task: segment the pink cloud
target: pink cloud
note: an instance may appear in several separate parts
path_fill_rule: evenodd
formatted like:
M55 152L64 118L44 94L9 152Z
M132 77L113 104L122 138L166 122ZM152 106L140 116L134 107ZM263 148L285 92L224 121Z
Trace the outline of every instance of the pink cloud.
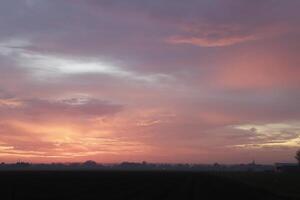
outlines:
M208 47L221 47L234 45L236 44L248 42L276 37L288 32L291 31L291 27L284 25L277 24L273 25L272 24L264 25L261 27L254 27L250 30L248 26L237 24L220 25L208 24L201 24L195 25L182 25L183 33L180 35L173 36L167 39L167 42L171 44L188 44L197 46Z

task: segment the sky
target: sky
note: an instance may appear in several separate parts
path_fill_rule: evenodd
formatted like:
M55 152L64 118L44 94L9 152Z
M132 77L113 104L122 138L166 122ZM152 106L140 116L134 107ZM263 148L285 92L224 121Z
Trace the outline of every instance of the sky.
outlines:
M300 144L300 1L296 0L155 0L5 0L0 2L0 161L5 162L27 161L32 162L77 162L89 160L105 163L128 161L138 162L142 161L172 163L247 163L253 160L259 163L295 162L294 155Z

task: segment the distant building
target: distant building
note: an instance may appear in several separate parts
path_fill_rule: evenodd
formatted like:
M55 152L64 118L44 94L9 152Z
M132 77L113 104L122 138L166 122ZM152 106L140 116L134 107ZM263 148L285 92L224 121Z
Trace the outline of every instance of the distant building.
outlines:
M278 172L300 172L300 168L298 164L294 163L275 163L275 171Z

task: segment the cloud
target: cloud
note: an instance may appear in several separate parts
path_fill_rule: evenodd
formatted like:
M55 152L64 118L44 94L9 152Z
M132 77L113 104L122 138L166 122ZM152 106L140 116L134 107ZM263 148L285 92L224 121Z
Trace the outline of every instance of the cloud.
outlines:
M44 158L54 160L52 159L67 160L82 159L82 158L91 156L114 155L118 155L125 151L134 154L146 153L150 148L138 141L129 141L123 138L112 137L95 137L91 136L91 133L83 133L73 130L72 135L68 135L64 132L54 132L53 127L48 132L39 128L40 126L28 123L30 124L22 124L36 129L29 129L27 130L16 124L12 124L5 126L0 129L0 133L2 136L0 140L0 157L22 158L39 159ZM5 134L8 130L9 134ZM34 137L34 142L31 138ZM65 137L71 137L69 138L63 138Z
M293 148L297 148L300 143L300 135L299 122L288 122L284 123L264 124L259 125L251 124L245 124L232 127L238 130L242 130L242 132L236 132L237 136L242 144L236 144L232 147L247 148L274 148L278 147Z
M8 118L14 120L22 119L51 120L56 120L58 121L65 118L70 119L82 119L102 116L114 114L122 110L122 105L115 105L111 103L104 101L95 99L81 98L83 99L73 98L75 99L59 100L55 100L29 99L1 99L0 115L2 119Z
M230 25L231 24L225 25L200 25L183 26L183 31L185 32L181 35L173 36L168 39L167 38L167 42L173 44L189 44L197 46L206 47L222 47L229 46L241 43L271 38L280 35L289 31L289 28L282 26L281 28L277 23L275 26L269 25L262 27L258 27L252 28L255 30L249 30L248 26L236 24Z
M265 145L278 151L278 157L274 158L279 160L292 155L292 150L281 150L285 147L290 148L298 132L290 127L275 131L274 127L266 132L258 133L261 128L270 124L289 124L296 127L292 122L300 120L299 99L299 20L299 1L245 0L238 1L230 0L167 0L163 1L157 0L88 0L84 1L74 0L11 0L1 2L0 35L0 146L4 160L25 156L33 156L36 161L57 159L61 158L81 156L102 161L119 161L123 159L183 162L244 161L252 154L259 155L262 161L270 161L270 152L261 148L253 149L235 145ZM233 127L250 125L254 125L245 131Z
M101 100L84 97L77 97L70 99L47 100L43 99L16 99L7 97L1 99L0 114L0 157L3 158L15 159L19 158L36 160L47 159L55 160L56 159L60 161L65 160L73 161L92 156L111 155L118 155L127 156L123 152L130 152L131 155L137 155L148 152L151 148L140 141L136 141L128 136L116 136L114 133L114 128L113 120L115 116L123 110L123 106L105 101ZM19 104L10 104L15 101Z

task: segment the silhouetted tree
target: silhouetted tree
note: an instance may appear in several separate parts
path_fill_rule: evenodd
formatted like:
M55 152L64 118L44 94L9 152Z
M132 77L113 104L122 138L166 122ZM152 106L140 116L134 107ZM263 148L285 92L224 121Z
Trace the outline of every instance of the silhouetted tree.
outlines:
M85 162L84 161L83 166L90 167L96 167L97 165L97 163L95 161L89 160Z
M297 160L300 166L300 150L298 150L295 157Z

